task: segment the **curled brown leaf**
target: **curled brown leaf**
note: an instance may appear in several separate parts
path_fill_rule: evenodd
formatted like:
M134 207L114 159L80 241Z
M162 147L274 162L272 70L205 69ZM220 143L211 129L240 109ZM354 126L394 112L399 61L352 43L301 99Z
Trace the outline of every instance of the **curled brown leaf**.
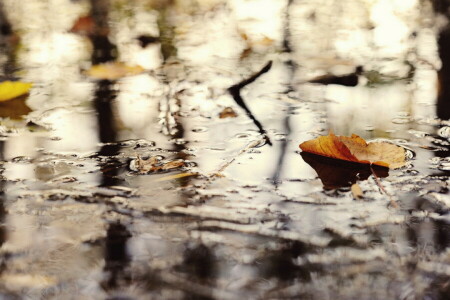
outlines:
M311 153L336 159L365 164L371 164L391 168L389 169L394 169L402 167L406 164L405 155L405 149L396 145L386 142L378 142L368 143L363 139L357 135L353 134L351 137L341 136L337 136L331 133L326 136L321 136L315 139L304 142L299 145L302 151Z

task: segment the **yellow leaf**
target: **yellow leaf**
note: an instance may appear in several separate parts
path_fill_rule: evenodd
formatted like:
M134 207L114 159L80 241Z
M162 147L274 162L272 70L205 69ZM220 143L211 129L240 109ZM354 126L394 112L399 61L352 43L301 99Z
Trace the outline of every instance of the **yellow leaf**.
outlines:
M405 152L404 148L385 142L380 142L368 143L360 137L354 134L350 137L341 136L337 136L332 133L328 135L319 137L315 139L304 142L298 146L303 150L303 151L336 159L365 164L372 164L393 169L399 168L405 165Z
M199 174L197 173L185 172L187 173L183 173L167 176L162 177L156 180L156 182L160 182L165 181L177 179L191 176L195 176Z
M121 78L127 76L136 75L141 73L145 71L141 66L137 65L132 66L119 62L107 62L109 63L100 64L92 66L87 72L87 75L93 78L100 79L113 80Z
M237 113L236 112L233 108L229 107L225 107L219 114L219 118L223 119L224 118L235 118L237 117Z
M28 93L32 86L32 84L30 83L21 82L17 81L5 81L0 83L0 102L10 100L26 94Z

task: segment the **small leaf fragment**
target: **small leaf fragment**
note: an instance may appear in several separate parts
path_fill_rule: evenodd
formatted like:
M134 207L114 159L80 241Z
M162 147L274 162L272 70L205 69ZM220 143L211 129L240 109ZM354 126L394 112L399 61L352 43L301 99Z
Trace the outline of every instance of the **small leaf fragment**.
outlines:
M225 107L219 114L219 118L223 119L226 118L233 118L237 117L237 114L235 110L231 107Z
M109 62L92 66L86 73L89 76L93 78L98 79L114 80L119 79L126 76L138 75L145 71L141 66L137 65L130 66L120 62Z
M31 89L32 85L31 83L28 83L16 81L4 81L0 83L0 102L10 100L29 93L30 89Z
M131 169L141 174L148 174L157 172L162 171L170 171L180 169L187 166L184 160L163 161L157 156L153 156L147 159L143 158L139 156L137 158L131 161L130 166Z
M363 197L363 192L360 186L356 183L351 186L351 190L352 194L355 199L362 199Z
M354 134L350 137L341 136L337 136L331 133L326 136L321 136L315 139L304 142L299 145L302 151L341 160L365 164L371 164L391 168L389 169L394 169L402 167L406 164L405 157L405 149L387 142L380 142L368 143L360 137Z

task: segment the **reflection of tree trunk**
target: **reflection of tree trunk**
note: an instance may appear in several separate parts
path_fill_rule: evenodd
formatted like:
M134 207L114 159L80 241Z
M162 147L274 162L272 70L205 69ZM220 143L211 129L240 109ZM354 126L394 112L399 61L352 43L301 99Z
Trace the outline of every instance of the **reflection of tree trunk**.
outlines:
M123 282L126 286L129 280L124 269L128 266L130 260L127 251L127 242L131 235L127 228L123 225L119 223L113 223L109 225L105 242L105 265L104 270L110 274L107 280L103 285L106 290L119 287Z
M6 216L6 210L4 204L4 190L3 192L4 184L4 180L0 181L0 248L1 248L6 239L6 226L4 225ZM4 161L3 149L4 151L4 141L0 141L0 160ZM1 266L0 268L0 273L1 271Z
M89 36L93 45L92 64L102 63L114 60L116 55L116 47L109 41L108 34L109 30L108 25L108 18L109 0L91 0L91 14L94 21L94 34ZM112 143L116 141L117 133L114 118L112 104L116 96L115 92L113 88L114 82L106 80L101 80L98 84L94 100L94 106L97 113L100 141L103 143ZM116 177L120 163L112 159L108 164L102 167L103 177L101 186L108 186L117 185L118 181ZM107 156L115 156L121 148L117 145L112 145L103 145L99 152L100 155Z
M438 71L439 84L437 104L437 116L442 119L450 119L450 28L448 25L439 35L438 41L439 53L440 58L442 63L442 68ZM443 14L448 18L449 16L450 1L446 0L432 0L433 7L436 13Z
M448 0L431 0L435 12L439 13L444 14L448 13L448 9L450 6L450 1Z
M120 149L119 145L115 144L117 135L113 112L112 103L116 97L115 92L113 89L114 82L103 80L98 83L94 101L94 104L97 115L99 130L100 141L106 144L101 147L99 154L103 156L113 156L117 155ZM119 161L115 159L110 159L107 163L102 166L102 170L103 176L101 186L111 186L118 185L119 181L116 176L121 165Z
M98 116L100 139L101 143L108 143L116 141L116 131L114 122L112 106L111 103L116 97L115 92L112 87L114 83L111 81L103 80L99 81L95 95L94 103ZM105 156L109 154L104 153Z
M115 46L110 41L108 37L109 28L108 25L108 18L109 0L91 0L91 15L94 21L94 34L90 35L90 38L93 45L94 50L92 56L92 60L93 64L104 63L116 59L117 54L117 50Z
M450 225L445 222L445 221L440 220L436 220L434 221L435 225L435 231L434 238L436 245L436 251L440 252L444 251L449 248L450 242Z
M292 52L291 43L290 38L291 40L290 23L290 9L292 4L294 0L287 0L286 10L285 17L284 31L283 44L283 51L288 53Z
M442 64L442 68L438 71L439 85L437 104L437 116L442 119L450 119L450 27L441 32L438 41L439 50L439 54Z
M3 4L0 0L0 51L4 52L7 56L7 60L3 67L5 77L11 76L14 70L14 50L15 46L12 27L7 18L3 8Z

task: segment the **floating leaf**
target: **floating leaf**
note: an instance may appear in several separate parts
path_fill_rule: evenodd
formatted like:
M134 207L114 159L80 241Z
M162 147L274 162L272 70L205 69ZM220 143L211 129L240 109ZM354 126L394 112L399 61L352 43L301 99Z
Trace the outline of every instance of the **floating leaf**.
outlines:
M149 158L145 159L139 156L135 159L130 162L130 168L134 171L136 171L141 174L147 174L162 171L170 171L182 168L186 166L185 161L181 160L166 161L162 161L160 157L156 156L153 156Z
M237 117L237 113L236 112L233 108L229 107L225 107L219 114L219 118L223 119L224 118L233 118Z
M10 100L29 93L30 88L31 90L32 84L28 83L16 81L4 81L0 83L0 102Z
M324 186L325 189L334 189L344 187L349 187L359 181L367 180L373 174L380 178L388 177L389 168L375 166L371 167L366 164L351 162L344 160L339 160L306 152L302 152L301 155L304 161L310 165L317 173Z
M299 146L303 151L335 159L364 164L371 164L386 167L393 169L399 168L405 165L405 152L404 148L395 145L387 142L378 142L368 143L360 137L354 134L350 137L341 136L337 136L332 133L326 136L321 136L315 139L304 142Z
M132 66L119 62L110 62L93 66L87 71L87 75L93 78L99 79L114 80L127 76L136 75L141 73L145 71L141 66L137 65Z

